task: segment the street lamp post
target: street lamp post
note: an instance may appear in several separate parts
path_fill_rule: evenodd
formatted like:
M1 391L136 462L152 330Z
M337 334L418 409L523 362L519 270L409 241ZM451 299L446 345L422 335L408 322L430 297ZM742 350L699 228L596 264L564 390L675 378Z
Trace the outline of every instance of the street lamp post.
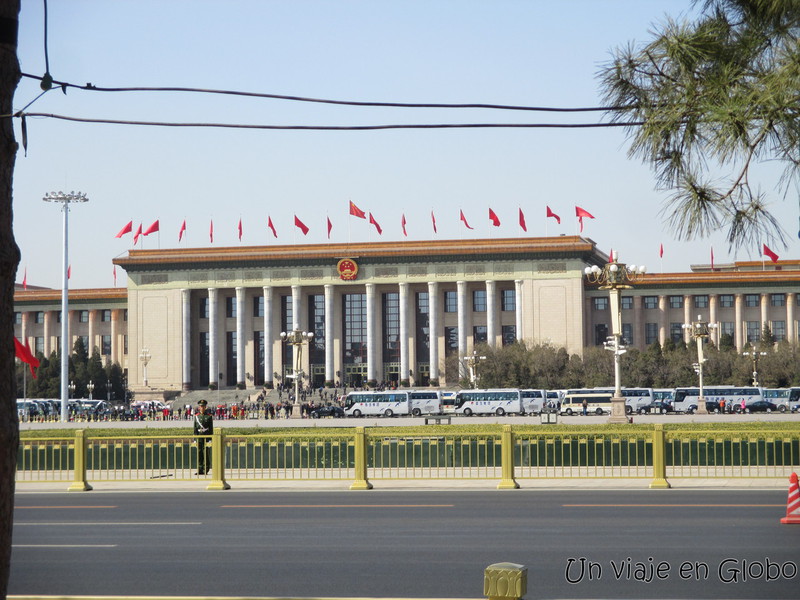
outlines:
M758 351L755 350L751 351L746 351L742 353L743 356L747 356L752 357L753 365L753 371L752 373L753 381L752 385L757 387L759 386L758 379L758 361L761 356L766 356L768 352L762 351Z
M469 371L470 381L471 386L473 389L477 387L477 366L479 362L486 359L486 356L479 356L474 349L472 355L463 357L464 362L465 361Z
M145 347L140 352L139 358L143 366L143 383L144 387L148 387L147 365L150 361L152 357L149 349Z
M314 335L313 332L309 332L303 331L298 328L288 332L281 332L280 336L283 341L293 346L294 364L294 368L293 373L295 390L292 411L292 416L300 416L299 393L300 378L302 374L302 348L304 343L310 342Z
M621 320L620 290L633 288L632 284L642 280L646 272L646 266L627 265L618 261L617 252L612 252L609 262L601 268L596 265L585 268L584 273L589 283L600 284L599 289L609 291L610 309L612 333L604 344L605 348L614 352L614 365L615 393L612 399L610 423L628 423L625 407L625 400L622 395L621 384L620 356L626 351L621 342L622 333Z
M704 357L703 346L704 342L709 336L711 330L716 329L717 323L709 323L702 320L699 314L696 320L689 324L683 324L682 328L689 331L692 337L696 340L697 352L697 362L693 366L699 378L699 389L697 414L708 414L704 394L704 363L707 359Z
M60 359L61 422L68 421L69 394L68 390L69 354L68 281L69 260L68 255L68 224L69 204L87 202L88 198L84 193L78 192L65 193L60 191L45 194L43 201L62 204L63 221L62 272L61 337Z
M112 385L111 381L107 381L106 385L107 393L107 402L110 402L110 397L111 393Z
M95 387L92 380L91 379L87 385L87 387L89 398L88 398L90 401L93 400L93 391Z

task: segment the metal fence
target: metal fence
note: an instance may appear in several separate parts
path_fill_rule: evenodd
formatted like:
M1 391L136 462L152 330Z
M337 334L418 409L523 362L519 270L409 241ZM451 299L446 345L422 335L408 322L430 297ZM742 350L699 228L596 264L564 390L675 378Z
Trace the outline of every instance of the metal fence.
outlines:
M70 482L69 490L91 490L90 482L121 481L197 480L198 474L209 481L208 489L228 489L233 481L327 480L350 481L352 489L371 489L371 481L400 480L498 480L498 488L519 488L518 480L586 478L649 478L651 488L670 487L669 478L785 478L800 467L800 430L761 430L754 432L669 431L659 424L648 430L604 430L594 433L547 429L515 431L510 425L484 433L464 433L440 428L434 433L399 434L387 428L356 428L355 432L273 432L250 435L226 435L223 429L211 436L90 437L85 430L77 430L74 438L38 438L21 440L16 476L18 482ZM202 473L204 461L211 473Z

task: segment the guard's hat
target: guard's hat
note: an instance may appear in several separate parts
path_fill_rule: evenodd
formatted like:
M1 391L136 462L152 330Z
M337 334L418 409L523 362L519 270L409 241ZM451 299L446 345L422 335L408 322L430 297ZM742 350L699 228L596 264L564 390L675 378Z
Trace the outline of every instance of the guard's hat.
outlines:
M207 406L207 400L203 399L202 399L197 402L198 406Z

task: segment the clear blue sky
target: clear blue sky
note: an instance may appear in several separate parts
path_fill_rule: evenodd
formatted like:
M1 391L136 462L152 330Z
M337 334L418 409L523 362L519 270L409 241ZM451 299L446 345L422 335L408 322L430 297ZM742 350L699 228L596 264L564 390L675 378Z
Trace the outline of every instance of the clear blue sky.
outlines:
M113 287L111 260L130 250L133 236L113 237L129 220L146 228L158 218L161 232L140 240L138 248L177 248L180 223L188 222L183 246L209 246L209 223L214 219L215 247L238 245L237 223L243 219L243 245L327 243L325 218L332 219L332 242L531 236L577 234L576 204L597 217L586 221L583 235L596 241L602 251L618 250L621 261L647 265L650 272L688 272L690 264L709 263L712 244L717 264L733 260L722 235L691 243L677 242L659 214L667 194L656 190L651 170L628 156L624 133L613 129L575 130L502 129L341 132L153 128L79 124L41 118L28 120L28 152L19 154L14 179L15 236L23 254L17 282L27 268L28 284L60 288L61 211L41 198L50 191L82 191L91 199L70 211L71 288ZM74 0L49 2L49 70L56 80L100 86L185 86L364 101L489 103L565 107L599 106L597 72L616 46L649 40L648 30L667 14L676 17L692 9L689 0L443 1L294 1L122 0L111 2ZM596 115L551 116L535 113L459 110L357 108L216 96L140 93L109 94L55 89L36 101L27 111L111 119L309 125L474 122L593 122ZM42 1L25 0L20 17L19 54L22 72L40 75L45 71ZM775 195L776 211L786 226L790 247L776 249L783 259L798 257L796 190L785 200ZM17 111L36 97L39 83L24 79L14 98ZM374 216L384 230L381 238L369 223L347 216L349 200ZM306 237L292 223L295 214L311 228ZM563 218L561 225L544 217L547 205ZM501 218L501 227L489 227L489 207ZM518 208L524 210L528 233L518 227ZM776 177L768 172L762 186L771 191ZM467 230L458 218L462 209L474 231ZM278 231L276 240L266 226L269 216ZM429 215L434 210L439 233L434 235ZM738 259L759 259L755 248ZM403 213L407 221L407 239L400 230ZM118 268L118 286L125 286L125 273Z

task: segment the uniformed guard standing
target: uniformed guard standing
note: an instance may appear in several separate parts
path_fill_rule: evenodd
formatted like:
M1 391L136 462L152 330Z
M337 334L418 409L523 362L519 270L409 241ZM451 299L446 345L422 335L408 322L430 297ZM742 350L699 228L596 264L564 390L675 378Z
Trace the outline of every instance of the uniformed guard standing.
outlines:
M201 399L198 403L198 411L194 418L194 434L202 437L197 437L198 459L198 475L203 475L210 471L212 467L211 462L211 454L210 439L204 436L209 436L213 434L213 418L211 414L206 412L207 406L207 400Z

